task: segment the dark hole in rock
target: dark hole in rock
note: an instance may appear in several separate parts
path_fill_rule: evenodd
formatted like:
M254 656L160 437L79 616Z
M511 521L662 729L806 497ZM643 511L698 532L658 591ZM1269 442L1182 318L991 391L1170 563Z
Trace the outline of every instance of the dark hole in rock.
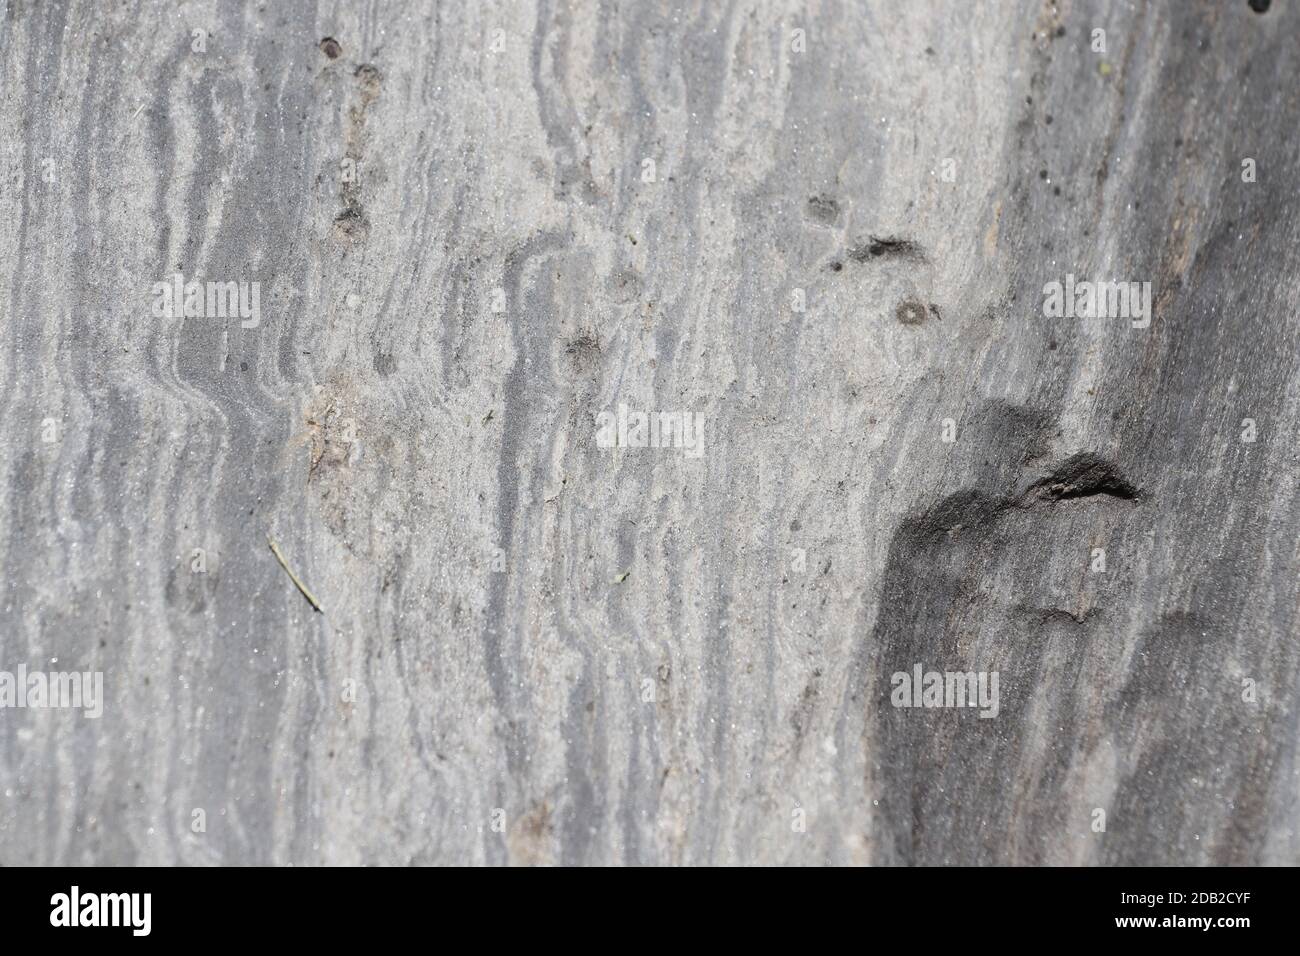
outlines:
M897 306L895 313L896 319L901 323L907 325L918 325L923 323L927 315L927 308L920 301L913 299L906 299Z
M869 258L893 257L902 258L924 259L924 254L920 245L912 240L895 237L883 237L870 236L868 243L860 243L849 251L848 256L856 262L864 262Z

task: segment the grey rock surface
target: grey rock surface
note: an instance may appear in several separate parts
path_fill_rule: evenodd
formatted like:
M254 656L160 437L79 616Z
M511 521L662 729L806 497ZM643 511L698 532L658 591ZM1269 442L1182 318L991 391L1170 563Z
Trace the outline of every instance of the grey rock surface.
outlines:
M10 705L0 709L0 864L1251 864L1300 862L1297 425L1300 420L1300 4L1035 2L738 2L248 3L0 0L0 672L103 672L102 710ZM1045 285L1067 279L1151 283L1150 321L1044 316ZM896 677L921 669L999 675L997 709L896 707ZM603 447L599 415L620 410L704 416L695 447ZM161 289L175 277L259 292L257 314L160 316Z

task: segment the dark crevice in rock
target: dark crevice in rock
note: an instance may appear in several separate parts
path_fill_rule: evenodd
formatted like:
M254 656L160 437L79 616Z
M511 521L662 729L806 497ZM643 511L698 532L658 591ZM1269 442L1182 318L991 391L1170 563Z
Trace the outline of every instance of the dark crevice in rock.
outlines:
M1028 490L1026 498L1055 501L1101 496L1108 496L1126 500L1138 500L1141 496L1141 490L1125 477L1115 463L1092 452L1082 452L1072 456L1060 465L1048 476L1034 483Z
M848 258L860 263L872 258L890 258L924 260L925 256L923 248L913 240L896 237L884 237L870 236L867 242L859 243L848 251Z
M1099 608L1093 607L1078 611L1069 610L1064 608L1042 607L1023 603L1015 606L1016 611L1040 626L1055 622L1073 625L1082 625L1099 616L1101 612Z

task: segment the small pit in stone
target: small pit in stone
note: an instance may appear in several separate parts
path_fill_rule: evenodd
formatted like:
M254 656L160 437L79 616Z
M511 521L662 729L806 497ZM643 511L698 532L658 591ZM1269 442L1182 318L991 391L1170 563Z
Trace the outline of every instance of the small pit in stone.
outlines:
M601 349L598 338L593 332L583 331L566 342L565 352L574 368L580 370L598 367L601 356Z
M807 208L809 217L815 221L825 225L832 225L838 220L840 211L838 202L834 198L823 193L809 198Z
M370 224L358 206L349 206L335 218L333 225L336 234L341 238L354 242L363 241L369 237Z
M895 316L898 322L905 325L921 325L925 320L928 313L927 307L918 300L909 298L900 302L895 311Z
M319 45L322 52L331 60L339 58L342 54L342 48L338 41L331 37L326 37L321 40Z
M913 240L894 236L878 237L873 235L865 242L860 242L848 251L848 258L860 263L875 258L894 258L924 261L925 253L921 246Z

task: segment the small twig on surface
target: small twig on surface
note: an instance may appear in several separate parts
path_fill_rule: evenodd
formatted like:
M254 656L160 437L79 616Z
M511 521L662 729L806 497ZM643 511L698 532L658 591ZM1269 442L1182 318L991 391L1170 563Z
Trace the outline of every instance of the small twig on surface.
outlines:
M302 581L289 566L286 559L274 541L268 537L268 543L270 548L282 567L303 595L310 603L316 612L323 613L323 609L317 599Z

